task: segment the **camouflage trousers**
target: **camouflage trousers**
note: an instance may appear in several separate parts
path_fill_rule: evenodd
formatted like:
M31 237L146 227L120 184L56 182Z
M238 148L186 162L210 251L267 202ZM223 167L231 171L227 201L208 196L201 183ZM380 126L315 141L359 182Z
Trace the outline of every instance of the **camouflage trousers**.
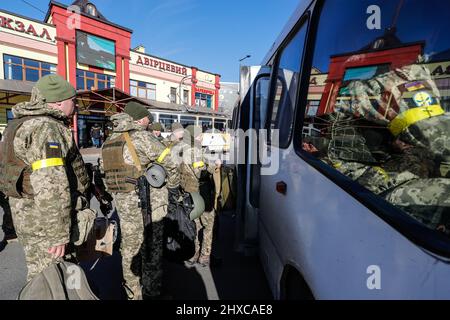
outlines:
M196 254L200 254L200 256L210 256L211 254L213 238L213 234L215 219L215 214L216 216L215 209L209 212L205 212L197 219L195 221L197 229L197 235L195 241L195 250ZM202 232L202 238L200 241L200 232Z
M385 196L386 200L405 211L414 218L428 227L435 230L440 227L446 229L450 234L450 179L444 178L433 178L429 179L414 179L400 186Z
M121 232L122 239L121 244L122 263L124 279L127 285L133 292L134 299L142 299L142 293L150 296L155 296L160 295L162 284L162 264L163 242L163 233L162 220L167 212L167 206L164 205L152 210L152 248L149 249L144 246L144 232L142 214L138 204L138 196L134 193L120 193L114 195L120 218ZM146 250L151 261L144 260ZM142 284L144 288L142 292Z
M35 276L51 265L54 259L52 257L47 251L51 246L48 242L48 237L45 219L39 211L34 206L34 201L27 199L18 199L9 197L9 200L13 219L18 239L23 246L25 254L25 258L28 270L27 281L29 281Z

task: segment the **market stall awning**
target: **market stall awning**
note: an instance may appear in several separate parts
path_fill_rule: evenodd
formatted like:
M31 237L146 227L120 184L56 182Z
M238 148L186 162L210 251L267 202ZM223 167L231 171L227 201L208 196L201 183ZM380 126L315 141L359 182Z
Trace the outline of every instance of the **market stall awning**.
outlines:
M123 110L128 102L132 101L136 101L148 107L151 107L147 102L141 99L131 96L117 88L110 88L106 89L94 90L77 91L77 99L80 112L81 111L88 111L94 113L101 113L107 115L112 115Z
M30 100L31 93L34 83L26 81L10 80L0 79L0 104L2 105L13 106L18 103Z
M32 88L33 88L35 84L34 82L15 80L10 80L0 79L0 92L18 94L31 95Z

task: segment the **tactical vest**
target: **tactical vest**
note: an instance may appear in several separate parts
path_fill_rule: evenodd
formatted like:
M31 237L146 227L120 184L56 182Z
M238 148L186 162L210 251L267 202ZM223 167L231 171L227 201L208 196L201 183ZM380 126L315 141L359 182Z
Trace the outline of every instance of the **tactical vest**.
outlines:
M190 168L188 164L183 163L180 167L180 185L184 191L191 193L195 192L199 192L199 181L192 170L192 168Z
M200 186L202 183L202 179L197 178L191 165L187 163L182 163L180 166L180 185L185 191L190 193L195 192L200 192ZM193 154L191 154L192 164L194 168L200 167L204 165L203 161L197 161L193 160ZM190 148L190 153L194 153L198 150Z
M103 146L102 151L103 164L105 175L105 180L109 191L117 193L128 193L135 190L135 186L125 181L127 177L137 179L142 173L138 170L136 166L127 164L124 159L123 153L126 142L125 138L122 133L119 137L106 141Z
M12 120L8 125L5 131L4 139L0 144L0 153L1 157L0 166L0 187L5 195L15 198L27 198L34 199L33 190L30 181L30 176L33 171L31 165L28 165L16 156L14 150L14 140L17 130L28 120L35 119L34 115ZM85 193L89 186L90 181L84 165L82 157L77 147L74 143L73 146L69 151L64 161L67 172L69 183L72 189L76 184L78 191ZM54 120L53 118L45 116L38 116Z

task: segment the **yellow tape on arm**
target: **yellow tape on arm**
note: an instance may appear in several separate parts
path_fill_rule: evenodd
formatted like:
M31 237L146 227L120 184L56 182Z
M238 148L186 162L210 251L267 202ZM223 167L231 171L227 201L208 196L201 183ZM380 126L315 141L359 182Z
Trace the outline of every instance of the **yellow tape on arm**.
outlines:
M373 167L378 173L382 175L386 183L387 182L389 181L389 176L386 171L383 168L376 166L374 167Z
M161 154L157 160L158 163L162 163L166 157L170 152L171 150L170 148L166 148Z
M193 167L196 168L197 168L205 166L205 163L202 161L197 162L193 163Z
M400 114L394 119L391 122L388 126L391 133L395 136L397 136L410 126L422 120L441 115L445 113L445 112L440 105L434 105L430 106L420 107L410 109Z
M32 165L32 170L35 171L44 168L60 166L64 166L64 162L62 158L48 158L50 159L45 159L38 161L34 162Z

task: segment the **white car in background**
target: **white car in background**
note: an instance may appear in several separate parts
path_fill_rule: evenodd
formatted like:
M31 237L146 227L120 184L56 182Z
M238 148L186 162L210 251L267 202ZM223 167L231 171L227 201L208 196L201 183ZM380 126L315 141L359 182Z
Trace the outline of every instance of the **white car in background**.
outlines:
M230 148L230 136L228 133L217 131L219 130L214 130L214 132L205 132L203 135L202 147L211 152L215 152L219 153L228 152ZM162 132L161 134L164 138L168 138L172 132Z
M230 135L227 133L214 130L214 132L210 133L211 132L206 132L203 134L203 138L202 145L207 151L221 153L228 152L230 148Z

